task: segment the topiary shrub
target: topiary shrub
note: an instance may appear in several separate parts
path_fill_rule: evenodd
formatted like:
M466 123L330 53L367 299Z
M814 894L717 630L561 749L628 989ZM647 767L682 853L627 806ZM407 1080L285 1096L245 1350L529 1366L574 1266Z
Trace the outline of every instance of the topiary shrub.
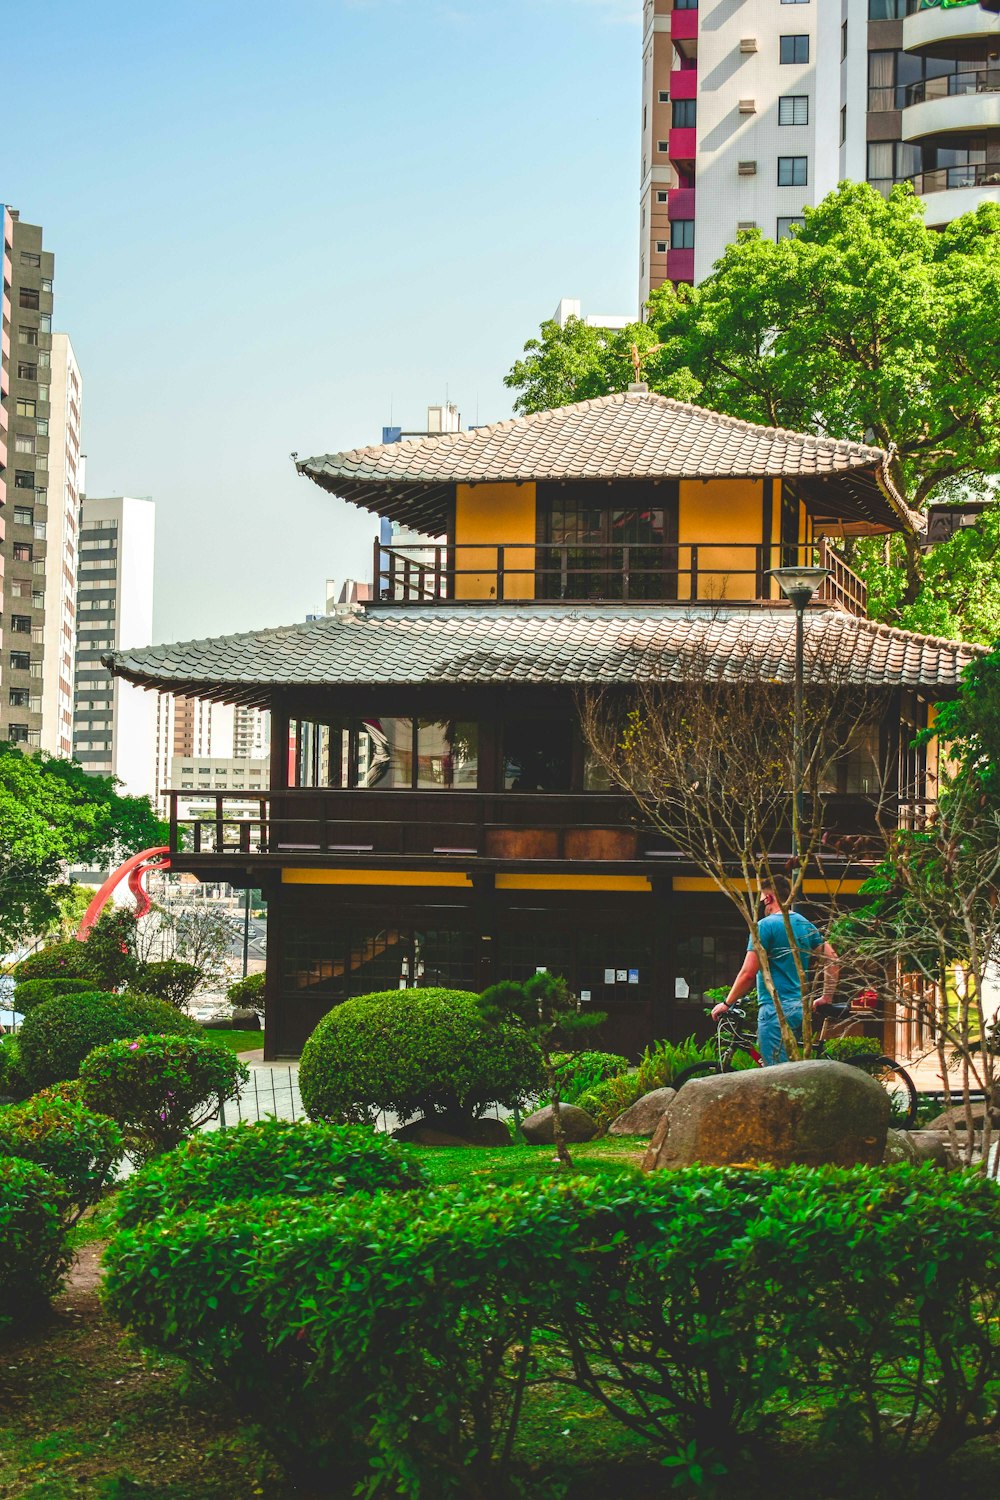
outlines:
M35 1007L26 1014L19 1033L21 1064L29 1086L35 1090L77 1076L82 1061L93 1048L115 1040L157 1031L181 1035L197 1035L201 1032L196 1022L161 1001L132 995L119 995L92 991L87 993L58 996Z
M48 979L36 978L16 982L14 1002L15 1008L24 1014L35 1006L59 995L92 992L94 988L94 980L65 978L59 979Z
M838 1061L845 1061L860 1057L879 1057L882 1053L882 1049L877 1039L860 1036L849 1036L829 1039L824 1043L824 1054L827 1059Z
M221 1104L237 1097L250 1076L248 1070L228 1047L203 1037L158 1034L114 1041L90 1051L81 1063L79 1077L84 1104L118 1122L125 1132L130 1155L140 1163L175 1147L215 1113Z
M16 1037L0 1037L0 1095L10 1099L18 1099L31 1091L21 1065L19 1044Z
M574 1055L559 1057L556 1061L556 1069L560 1090L560 1098L567 1103L576 1104L580 1095L607 1079L618 1076L628 1071L629 1063L625 1056L599 1051L588 1051Z
M57 1288L70 1258L66 1237L65 1198L56 1177L33 1163L14 1157L0 1157L0 1330L39 1311Z
M47 979L95 980L86 943L71 941L53 944L30 955L15 966L12 972L17 985L24 981Z
M343 1002L322 1019L302 1049L299 1079L303 1102L311 1118L372 1123L380 1110L392 1111L403 1121L417 1115L439 1115L458 1132L492 1103L512 1106L540 1089L542 1082L540 1051L531 1039L511 1027L487 1028L481 1021L475 994L443 989L413 989L378 993Z
M144 995L162 1000L180 1010L193 995L205 977L203 969L197 965L171 959L142 965L134 982Z
M206 1211L219 1204L283 1195L298 1200L320 1196L414 1190L426 1186L426 1175L418 1162L395 1141L366 1127L270 1120L195 1136L183 1146L148 1165L127 1182L118 1199L119 1223L130 1228L162 1215Z
M263 1016L265 1005L265 994L266 974L263 970L240 979L227 988L226 994L235 1009L245 1009L255 1011Z
M62 1183L72 1210L69 1222L74 1222L90 1204L96 1201L124 1154L124 1143L118 1126L109 1117L94 1112L81 1103L60 1097L56 1092L42 1091L24 1103L0 1109L0 1154L32 1162L54 1175Z

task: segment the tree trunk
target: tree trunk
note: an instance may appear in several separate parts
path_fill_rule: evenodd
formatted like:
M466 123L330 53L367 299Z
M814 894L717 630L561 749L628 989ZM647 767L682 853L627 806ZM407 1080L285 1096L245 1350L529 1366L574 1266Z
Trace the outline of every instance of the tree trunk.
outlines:
M553 1125L554 1143L560 1165L566 1168L572 1168L572 1162L567 1148L563 1129L556 1070L551 1056L547 1050L544 1054L544 1063L553 1111Z

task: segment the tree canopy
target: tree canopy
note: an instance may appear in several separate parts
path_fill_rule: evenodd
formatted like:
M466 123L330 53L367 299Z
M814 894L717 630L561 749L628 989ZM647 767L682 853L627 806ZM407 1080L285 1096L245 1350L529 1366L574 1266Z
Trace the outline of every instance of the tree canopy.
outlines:
M989 202L938 232L924 226L921 204L908 185L897 186L885 200L867 184L845 183L814 208L804 209L805 224L780 242L744 230L698 287L663 285L650 298L647 322L616 331L592 329L573 319L564 329L547 322L505 379L521 413L624 389L634 377L629 348L638 345L649 389L751 421L875 444L890 452L893 481L910 508L917 513L931 500L954 500L973 485L977 498L991 498L989 477L1000 470L1000 207ZM927 555L913 542L894 539L887 559L880 544L857 543L851 560L869 581L873 615L912 627L989 642L1000 633L1000 502L992 501L979 522Z
M10 951L26 939L48 929L59 916L59 903L67 888L61 882L66 864L112 865L129 854L166 842L167 827L156 817L148 798L119 795L114 779L90 775L77 763L41 753L26 754L13 744L0 741L0 953Z

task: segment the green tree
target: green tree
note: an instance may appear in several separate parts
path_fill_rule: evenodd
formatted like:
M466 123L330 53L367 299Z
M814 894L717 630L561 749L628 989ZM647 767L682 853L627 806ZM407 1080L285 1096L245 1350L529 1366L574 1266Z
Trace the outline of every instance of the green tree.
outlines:
M570 401L626 388L633 369L619 354L633 342L646 352L642 371L651 389L750 421L874 443L890 452L893 482L914 516L933 498L946 498L1000 470L1000 346L994 334L1000 318L1000 205L987 203L938 232L924 226L920 201L902 184L885 200L868 185L846 183L805 214L804 227L777 243L754 231L742 232L698 288L661 286L650 299L647 322L595 341L571 325L561 331L549 324L506 378L520 411L534 411L557 399ZM992 504L980 523L927 557L915 538L894 538L887 559L881 544L860 543L853 550L853 562L871 583L871 612L878 618L986 641L1000 633L1000 513ZM970 574L956 598L951 580L960 567Z
M13 744L0 741L0 952L7 952L58 922L67 887L61 880L66 864L79 863L110 865L140 849L166 843L167 827L157 818L147 798L120 796L114 779L89 775L76 763L38 753L26 754Z

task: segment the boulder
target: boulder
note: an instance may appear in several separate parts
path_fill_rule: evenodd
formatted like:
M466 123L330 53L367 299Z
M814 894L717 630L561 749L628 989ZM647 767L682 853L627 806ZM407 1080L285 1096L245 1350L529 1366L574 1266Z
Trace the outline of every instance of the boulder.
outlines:
M721 1166L765 1162L780 1166L797 1164L878 1165L883 1159L890 1113L889 1097L881 1086L860 1069L828 1060L810 1060L690 1080L666 1108L642 1163L645 1170L701 1164Z
M260 1016L256 1011L238 1008L233 1010L232 1019L232 1024L235 1029L246 1030L261 1030Z
M935 1130L925 1129L907 1133L916 1160L932 1162L939 1167L946 1168L959 1165L946 1134Z
M561 1104L560 1111L563 1134L567 1143L582 1143L591 1140L598 1132L598 1126L587 1112L575 1105ZM522 1121L521 1128L525 1139L532 1144L554 1144L553 1105L547 1105L531 1114Z
M653 1135L667 1107L677 1094L671 1087L661 1087L645 1094L614 1120L608 1128L608 1134L618 1136L635 1136L648 1138Z
M919 1159L916 1149L908 1132L888 1129L883 1161L885 1165L906 1164L915 1164Z
M444 1128L443 1122L436 1122L423 1118L418 1119L396 1129L393 1133L395 1139L418 1145L449 1147L467 1147L471 1142L463 1136L459 1136Z
M467 1132L469 1141L473 1145L484 1147L507 1147L513 1144L511 1133L505 1121L493 1117L486 1117L474 1121Z

